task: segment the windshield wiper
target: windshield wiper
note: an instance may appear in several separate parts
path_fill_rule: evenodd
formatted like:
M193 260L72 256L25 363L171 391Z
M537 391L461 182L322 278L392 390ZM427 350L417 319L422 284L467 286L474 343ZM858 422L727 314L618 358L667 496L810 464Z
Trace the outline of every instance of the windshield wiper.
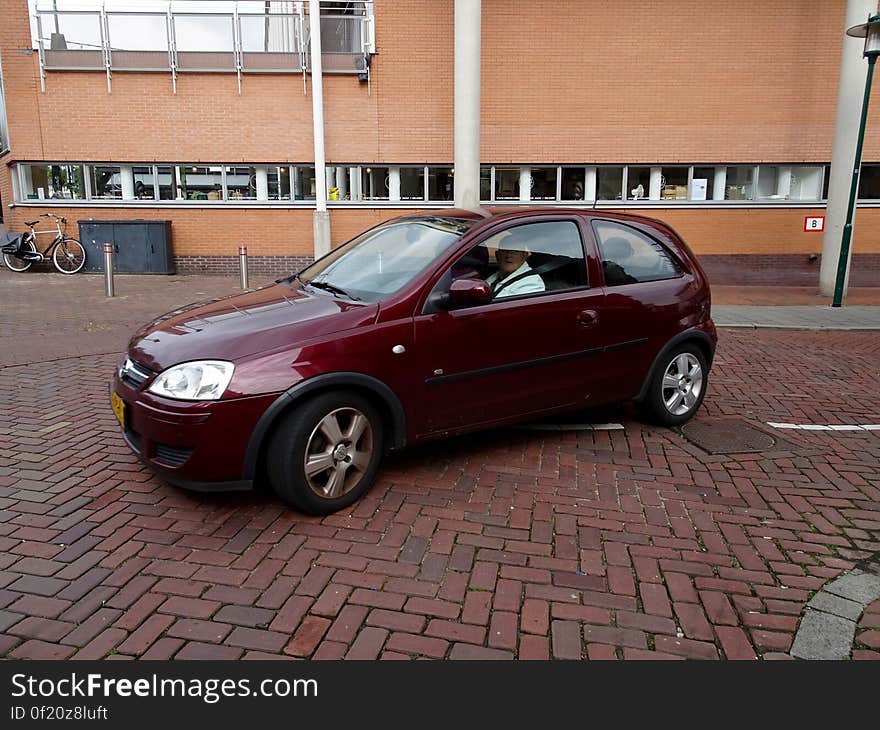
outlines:
M350 299L360 301L360 298L350 294L343 289L339 287L324 281L317 281L313 279L307 283L311 286L326 290L332 293L340 295Z

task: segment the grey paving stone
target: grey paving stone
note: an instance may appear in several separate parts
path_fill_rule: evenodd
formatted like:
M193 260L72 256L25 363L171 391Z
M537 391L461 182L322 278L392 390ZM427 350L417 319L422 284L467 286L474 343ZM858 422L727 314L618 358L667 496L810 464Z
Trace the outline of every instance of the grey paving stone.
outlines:
M880 330L880 307L872 306L847 306L838 308L811 305L787 306L714 305L712 309L712 316L717 326L727 327L804 329L819 330L858 330L865 329Z
M857 621L861 615L864 609L863 604L822 591L820 591L809 601L808 606L814 609L848 619L853 621Z
M865 606L880 598L880 576L858 570L854 570L848 574L842 576L823 587L822 591L852 600Z
M807 608L796 636L790 653L797 658L819 660L840 660L848 658L855 634L856 622Z

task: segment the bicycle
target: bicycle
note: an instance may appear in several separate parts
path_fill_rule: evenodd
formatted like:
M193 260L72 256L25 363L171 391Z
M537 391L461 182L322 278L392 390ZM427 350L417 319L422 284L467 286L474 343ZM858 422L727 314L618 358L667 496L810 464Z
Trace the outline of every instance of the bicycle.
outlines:
M37 231L33 228L39 221L29 222L25 224L31 230L21 236L18 250L13 253L3 253L3 259L6 267L15 272L27 271L33 264L42 262L51 256L55 268L62 274L74 274L80 271L85 264L86 254L84 247L77 239L65 235L62 227L67 219L48 212L40 216L54 219L56 223L56 230ZM55 237L49 245L40 253L36 244L36 237L53 233Z

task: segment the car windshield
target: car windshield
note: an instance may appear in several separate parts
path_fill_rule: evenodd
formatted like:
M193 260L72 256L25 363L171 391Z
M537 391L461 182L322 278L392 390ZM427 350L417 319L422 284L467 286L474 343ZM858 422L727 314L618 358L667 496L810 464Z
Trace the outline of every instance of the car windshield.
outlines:
M301 282L334 294L367 301L379 301L400 290L453 245L474 225L476 221L428 216L426 217L401 219L383 224L364 233L303 270L299 276Z

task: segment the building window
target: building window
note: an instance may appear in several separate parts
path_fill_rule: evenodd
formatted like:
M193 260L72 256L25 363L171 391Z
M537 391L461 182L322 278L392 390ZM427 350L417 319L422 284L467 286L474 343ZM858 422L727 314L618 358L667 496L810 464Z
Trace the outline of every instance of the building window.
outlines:
M294 184L294 200L316 200L316 189L315 170L314 166L293 166Z
M754 200L754 195L753 184L755 167L751 166L734 166L726 168L726 177L725 200Z
M60 199L77 200L82 200L86 198L85 191L83 167L79 165L64 164L20 165L21 177L21 187L23 198L30 200Z
M627 168L627 179L626 186L628 198L634 200L640 200L649 198L651 171L651 167L631 166Z
M531 183L531 200L557 200L557 183L558 167L530 167Z
M226 200L258 200L257 190L258 186L257 179L257 167L227 166L225 170L226 182ZM266 174L265 168L261 168L261 173ZM266 179L266 188L269 183ZM268 197L266 191L264 198Z
M496 167L494 169L495 173L494 200L519 200L520 196L519 184L520 172L520 168L506 168Z
M90 187L90 197L93 199L122 199L122 179L120 166L100 165L89 165Z
M492 167L481 167L480 169L479 194L480 200L488 202L492 200Z
M268 200L291 200L291 178L290 167L285 165L269 166L266 173L267 177L267 196Z
M576 201L585 199L586 171L584 167L578 167L574 168L562 168L561 177L562 182L561 187L561 196L562 200L571 200Z
M858 192L858 198L866 200L876 200L880 199L880 164L863 164L861 167Z
M689 167L676 167L670 166L661 168L660 189L660 198L666 200L686 200L690 197L688 187Z
M790 200L821 200L824 169L822 166L801 167L791 167L790 196Z
M176 200L218 201L223 199L223 166L185 165L180 165L175 168L177 178L175 182L176 190Z
M693 200L714 200L715 190L715 175L716 169L713 167L694 167L692 173L691 188L689 198Z
M139 200L156 200L156 179L154 166L132 166L132 172L134 191L134 197Z
M388 200L390 196L389 186L390 182L389 171L388 167L362 167L361 190L363 200Z
M425 200L425 167L399 167L400 189L400 200Z
M619 166L610 167L603 167L601 166L597 168L597 200L621 200L623 187L623 167Z
M449 167L428 167L428 199L431 201L454 201L454 169Z

